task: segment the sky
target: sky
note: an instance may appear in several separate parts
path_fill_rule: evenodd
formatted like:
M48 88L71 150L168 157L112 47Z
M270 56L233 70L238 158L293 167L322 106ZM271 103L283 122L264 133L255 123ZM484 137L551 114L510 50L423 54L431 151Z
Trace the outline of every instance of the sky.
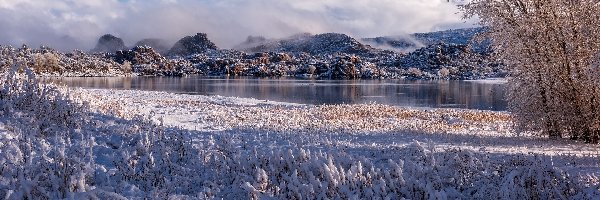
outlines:
M444 0L0 0L0 44L40 46L44 45L63 50L79 49L86 50L92 49L100 36L109 33L124 39L126 45L131 45L143 38L160 38L172 43L185 36L201 32L207 33L209 38L221 48L230 48L242 42L250 35L271 38L281 38L300 33L317 33L333 32L344 33L358 38L369 37L402 35L410 33L435 31L456 28L471 27L473 23L462 20L455 3Z

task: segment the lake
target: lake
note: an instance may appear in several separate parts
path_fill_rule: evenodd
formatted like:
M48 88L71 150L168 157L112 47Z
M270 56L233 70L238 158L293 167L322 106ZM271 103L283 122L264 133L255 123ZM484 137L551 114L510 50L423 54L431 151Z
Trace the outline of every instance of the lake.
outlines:
M215 95L239 97L286 102L309 104L346 104L377 103L391 105L418 107L449 108L461 108L502 111L507 109L507 104L504 98L506 90L502 80L498 81L468 81L446 80L323 80L280 78L233 78L194 76L187 77L82 77L48 78L44 80L56 83L61 83L74 87L110 89L129 89L155 91L162 91L178 93L204 95Z

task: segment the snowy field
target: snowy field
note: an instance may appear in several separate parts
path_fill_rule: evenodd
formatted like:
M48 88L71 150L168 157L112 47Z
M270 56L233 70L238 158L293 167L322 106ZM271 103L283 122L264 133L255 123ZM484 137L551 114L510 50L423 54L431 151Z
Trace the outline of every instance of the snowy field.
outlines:
M89 102L95 102L92 107L104 112L111 110L115 113L125 113L120 117L131 117L137 115L147 116L157 123L191 131L207 132L211 133L237 131L292 135L310 140L320 141L336 138L330 142L354 149L396 147L403 147L416 141L434 144L438 149L457 148L496 153L516 154L523 153L528 154L532 153L551 155L571 154L576 155L600 155L599 145L589 145L568 140L555 141L529 135L519 135L512 133L509 114L505 112L482 111L476 110L411 108L374 104L344 105L325 105L319 106L269 101L245 98L193 95L146 91L89 89L76 89L75 92L85 96ZM106 107L106 105L115 105L119 107Z
M11 77L2 81L0 129L0 196L10 199L35 198L166 199L204 199L208 198L243 199L253 198L266 199L534 199L600 199L600 146L564 140L554 141L528 134L513 134L509 113L500 112L452 109L415 109L374 104L354 105L303 105L241 98L176 94L161 92L60 88L39 85L32 79Z

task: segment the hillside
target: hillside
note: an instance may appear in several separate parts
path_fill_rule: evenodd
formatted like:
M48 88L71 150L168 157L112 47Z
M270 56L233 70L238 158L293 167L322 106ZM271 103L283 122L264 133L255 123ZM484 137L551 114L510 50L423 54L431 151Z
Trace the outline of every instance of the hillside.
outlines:
M452 44L467 45L476 34L480 33L485 29L481 28L467 28L463 29L457 29L433 32L423 33L417 33L411 34L407 36L386 36L371 38L364 38L360 40L366 43L378 47L389 47L394 48L398 50L413 50L431 45L442 43L447 44Z
M361 43L355 39L345 34L337 33L327 33L314 35L306 33L298 34L287 38L270 40L250 37L247 41L237 47L237 49L248 53L269 52L298 54L301 53L307 53L313 55L328 55L337 53L358 54L365 54L378 50Z

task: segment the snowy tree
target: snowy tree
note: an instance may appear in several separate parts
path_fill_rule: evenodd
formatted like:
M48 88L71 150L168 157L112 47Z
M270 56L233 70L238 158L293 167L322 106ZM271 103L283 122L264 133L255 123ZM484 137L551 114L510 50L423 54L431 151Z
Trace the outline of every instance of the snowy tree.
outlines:
M513 114L518 129L522 131L538 131L552 138L568 137L594 143L598 143L600 132L600 80L598 67L600 55L600 26L600 1L596 0L473 0L462 7L466 18L479 17L481 26L488 27L484 37L491 40L498 59L510 67L509 92L508 97L510 110Z

